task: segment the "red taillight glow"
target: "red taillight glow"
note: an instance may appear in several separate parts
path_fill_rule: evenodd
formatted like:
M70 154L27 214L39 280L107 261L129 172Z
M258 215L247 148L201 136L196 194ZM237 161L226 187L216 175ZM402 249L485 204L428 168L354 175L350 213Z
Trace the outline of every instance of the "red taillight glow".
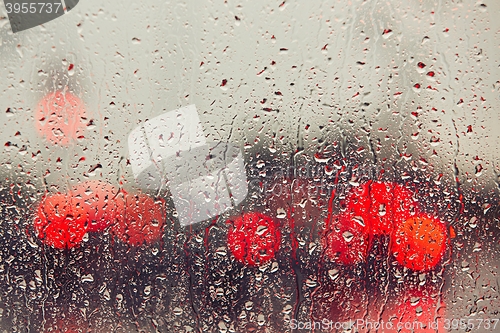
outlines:
M423 214L408 219L399 224L395 231L392 241L392 251L395 256L397 261L404 266L419 271L427 271L433 269L442 259L445 251L447 239L446 228L442 222L433 217Z
M413 192L399 184L387 182L375 182L371 181L354 188L350 191L343 202L345 209L338 215L328 216L323 237L323 245L327 256L345 265L355 264L364 262L370 249L370 240L374 237L387 236L391 237L391 243L390 250L400 264L415 271L427 271L433 269L442 261L446 247L448 235L445 224L434 217L422 212L415 201Z
M85 128L85 125L82 119L86 117L86 111L83 102L76 96L69 92L56 91L56 92L47 94L38 104L36 110L36 128L39 135L45 138L53 144L64 146L68 146L73 141L82 136Z
M102 181L88 181L75 186L72 190L72 197L78 202L85 212L88 225L89 231L96 232L104 231L109 226L115 223L122 216L124 209L124 192L119 190L110 184Z
M85 234L88 230L88 226L83 208L77 204L77 201L73 199L70 195L58 193L57 194L49 195L43 198L37 210L34 224L35 230L39 238L43 240L45 244L61 249L74 247L80 244Z
M258 266L268 262L274 258L276 253L279 249L281 234L274 220L263 214L254 212L250 212L229 220L230 228L228 235L228 245L233 255L240 263L252 266Z
M163 201L157 202L152 198L145 194L139 193L127 193L125 196L125 208L123 214L112 227L112 231L121 241L134 246L139 246L145 244L151 244L161 239L165 216L164 204Z

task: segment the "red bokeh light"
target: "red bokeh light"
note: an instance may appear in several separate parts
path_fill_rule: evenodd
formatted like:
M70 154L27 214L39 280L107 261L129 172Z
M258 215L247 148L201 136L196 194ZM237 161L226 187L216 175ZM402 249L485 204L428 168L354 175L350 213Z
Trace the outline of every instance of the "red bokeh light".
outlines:
M79 202L85 213L88 224L89 231L97 232L105 230L109 226L117 222L122 216L124 209L124 192L119 190L111 184L101 181L94 180L90 181L87 181L78 185L73 188L72 193L73 198Z
M394 328L402 333L442 333L446 332L444 319L445 317L446 307L438 291L432 292L434 288L425 288L421 290L416 287L411 287L401 294L396 301L393 301L389 308L390 319L387 320L393 323Z
M258 266L270 261L274 258L276 253L279 249L281 235L278 227L273 219L261 213L253 212L249 212L233 219L227 220L230 225L230 229L228 235L228 246L233 255L240 263L252 266Z
M343 264L348 265L365 262L369 248L369 225L359 217L355 217L347 213L339 215L333 215L331 219L327 219L325 233L323 239L323 246L325 250L325 254L332 259L336 259Z
M34 224L35 230L39 238L43 240L45 244L61 249L74 247L80 244L85 234L88 230L88 226L84 209L69 195L58 193L52 195L48 195L43 198L37 209Z
M349 265L364 262L370 249L372 237L391 236L391 250L399 264L416 271L427 271L433 269L443 258L447 242L447 234L445 224L434 217L425 214L420 211L412 191L399 184L390 182L374 182L370 181L356 187L349 191L345 200L340 204L346 209L342 209L340 215L333 215L329 212L323 237L323 245L327 256L345 265Z
M123 216L117 219L116 223L113 225L112 230L117 237L122 241L134 246L139 246L145 244L151 244L161 239L164 224L165 214L164 202L161 200L156 201L152 198L145 194L139 193L125 193L125 208L123 212Z
M413 193L408 189L399 184L387 182L368 182L350 191L346 199L346 205L349 212L354 216L360 217L369 225L373 235L387 235L392 233L393 227L411 216L414 212L416 208L416 203L413 199Z
M36 128L39 134L44 137L52 143L63 146L68 146L70 142L75 140L82 135L86 125L82 122L82 118L86 118L86 111L83 102L76 96L69 92L56 91L48 94L38 103L36 110Z
M447 233L444 223L433 217L422 214L418 216L409 218L399 225L393 236L392 248L391 249L399 263L411 269L419 271L427 271L433 269L442 259L446 248L447 238Z

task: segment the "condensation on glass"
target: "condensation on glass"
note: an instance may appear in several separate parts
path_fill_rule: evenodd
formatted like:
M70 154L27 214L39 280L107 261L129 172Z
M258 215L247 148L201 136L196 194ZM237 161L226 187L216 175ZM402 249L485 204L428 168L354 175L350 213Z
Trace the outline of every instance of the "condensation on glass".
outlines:
M12 34L3 2L0 6L0 175L0 332L296 332L391 331L387 324L400 325L401 332L494 332L499 329L499 226L500 158L499 3L493 0L395 1L229 1L129 2L82 0L68 13L44 25Z

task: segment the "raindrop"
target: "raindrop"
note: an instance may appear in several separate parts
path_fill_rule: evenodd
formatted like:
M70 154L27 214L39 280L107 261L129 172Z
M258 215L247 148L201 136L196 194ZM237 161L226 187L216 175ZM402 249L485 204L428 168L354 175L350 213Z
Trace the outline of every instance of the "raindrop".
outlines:
M248 312L249 311L253 308L253 302L251 301L247 301L245 304L245 308Z
M382 204L379 205L378 215L381 216L381 217L386 215L386 205L382 203Z
M89 234L87 233L85 233L82 239L83 242L88 242L89 240Z
M418 316L422 315L423 311L422 307L420 306L416 308L416 315Z
M265 323L265 316L263 314L259 314L257 318L257 322L259 326L263 326Z
M469 268L469 263L467 261L463 261L461 264L462 271L468 271L470 267Z
M382 34L382 37L385 39L389 38L393 33L391 29L385 29Z
M270 273L274 273L274 272L278 271L279 267L279 266L277 262L273 262L271 266L271 268Z
M432 136L430 140L430 145L433 146L438 146L440 143L440 139L438 137Z
M287 304L282 311L282 313L287 314L291 313L291 312L293 308L290 304Z
M348 242L352 241L352 240L354 236L351 232L347 231L345 231L342 235L346 242Z
M486 214L491 207L491 204L487 203L486 203L484 204L483 205L483 214Z
M355 216L351 219L355 222L364 227L365 225L365 223L362 217L360 216Z
M477 164L479 165L476 165L475 170L475 176L477 177L481 176L483 169L482 165L481 164Z
M315 161L319 163L327 163L330 159L331 158L322 156L318 153L317 152L314 156Z
M222 321L221 320L218 324L219 330L219 332L224 333L226 333L228 330L226 324Z
M349 179L349 184L353 186L359 186L360 184L358 179L354 174L351 179L350 181Z
M286 217L286 211L282 208L278 208L277 211L277 218L282 219Z
M261 236L268 230L268 227L263 225L259 226L258 226L256 231L256 235Z
M473 249L473 252L480 252L482 249L482 245L480 243L476 242Z
M226 247L219 247L216 251L215 253L218 255L222 256L226 256L227 255L227 251Z
M309 253L310 255L313 254L313 253L317 247L317 244L313 242L309 244Z
M337 269L332 269L328 271L328 274L331 280L334 280L338 278L339 274L339 270Z
M315 287L317 284L317 282L313 280L309 279L307 279L306 282L306 286L310 287L311 288Z
M469 226L472 228L476 228L477 226L477 219L478 221L477 217L472 217L469 222Z
M86 275L82 275L81 280L83 282L94 282L94 279L92 275L90 274Z

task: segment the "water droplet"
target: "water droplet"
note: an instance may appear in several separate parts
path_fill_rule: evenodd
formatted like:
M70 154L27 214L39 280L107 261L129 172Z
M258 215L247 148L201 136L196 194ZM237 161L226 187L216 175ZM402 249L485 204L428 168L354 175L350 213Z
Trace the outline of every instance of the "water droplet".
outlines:
M486 214L488 211L492 206L490 203L486 203L484 204L483 205L483 214Z
M480 243L476 242L473 249L473 252L480 252L482 249L482 245Z
M220 333L226 333L228 330L226 324L222 321L221 320L218 324L219 330Z
M309 254L312 255L310 254L314 253L315 249L317 248L317 244L313 242L312 241L309 245Z
M342 235L346 242L348 242L352 241L352 240L354 236L351 232L347 231L345 231Z
M277 211L277 218L282 219L286 217L286 211L282 208L278 208Z
M332 269L328 271L328 273L329 277L333 280L337 279L339 275L339 270L337 269Z
M245 304L245 308L248 312L249 311L253 308L253 302L251 301L247 301Z
M440 138L433 136L432 136L430 140L430 145L433 146L438 146L440 143Z
M259 314L257 318L257 322L259 326L263 326L265 323L265 316L263 314Z
M475 176L477 177L481 176L483 169L482 165L481 164L477 164L479 165L476 165L475 170Z
M357 186L356 187L360 185L359 181L357 177L353 175L351 179L350 181L349 179L349 184L353 186Z
M355 216L351 219L355 222L364 227L365 227L365 223L362 217L360 216Z
M420 297L411 297L410 302L410 303L412 306L416 306L420 301Z
M385 216L386 214L386 205L384 204L380 204L378 212L379 216Z
M279 264L277 262L273 262L271 266L271 268L270 273L274 273L274 272L278 271L279 267Z
M306 282L306 286L310 287L311 288L315 287L317 284L317 282L313 280L309 279L307 279Z
M416 315L418 316L422 315L423 311L422 307L420 306L416 308Z
M472 217L469 222L469 226L472 228L476 228L477 226L477 220L479 220L475 217Z
M462 271L468 271L470 267L469 268L469 263L467 261L463 261L461 264Z
M86 275L82 275L81 280L83 282L94 282L94 279L92 275L90 274Z
M227 251L226 247L219 247L216 251L215 253L218 255L222 256L226 256L227 255Z

